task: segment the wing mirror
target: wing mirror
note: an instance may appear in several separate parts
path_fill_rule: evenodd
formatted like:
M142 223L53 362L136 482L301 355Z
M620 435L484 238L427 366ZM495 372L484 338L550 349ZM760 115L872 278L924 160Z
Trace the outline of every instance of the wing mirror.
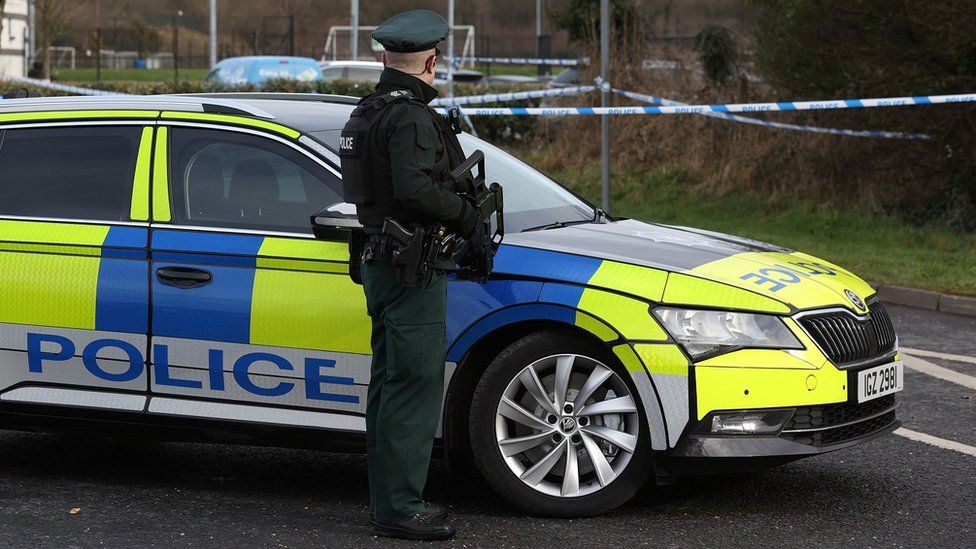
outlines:
M362 232L363 226L358 222L356 206L348 203L338 203L327 207L312 215L310 220L315 237L321 240L349 242L353 232Z

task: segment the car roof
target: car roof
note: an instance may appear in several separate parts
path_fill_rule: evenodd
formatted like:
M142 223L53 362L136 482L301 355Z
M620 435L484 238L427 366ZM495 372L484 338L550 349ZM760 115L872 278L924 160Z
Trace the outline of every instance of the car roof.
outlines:
M233 92L205 94L74 96L25 98L0 101L0 114L61 111L112 110L159 110L236 115L274 121L304 133L342 128L360 98L327 94L295 93Z
M344 126L360 98L348 96L308 93L239 92L198 94L188 94L187 97L197 97L204 100L216 99L242 103L254 109L268 112L274 116L276 122L293 128L304 133L327 130L340 129Z
M371 68L382 68L384 67L383 63L376 61L320 61L320 65L323 67L340 66L360 67Z
M309 57L289 56L277 56L272 55L268 56L245 56L231 57L220 60L218 64L230 61L244 61L248 62L263 61L276 61L303 62L318 63L315 59Z

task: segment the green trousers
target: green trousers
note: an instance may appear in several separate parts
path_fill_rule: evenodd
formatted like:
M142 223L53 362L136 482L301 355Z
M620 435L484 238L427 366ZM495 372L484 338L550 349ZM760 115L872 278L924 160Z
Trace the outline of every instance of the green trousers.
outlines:
M426 483L431 452L442 405L444 383L446 292L446 274L435 271L415 287L404 286L395 281L393 267L385 262L373 261L363 265L363 280L368 312L372 320L371 344L373 353L366 411L368 471L371 507L376 520L398 520L424 511L422 495Z

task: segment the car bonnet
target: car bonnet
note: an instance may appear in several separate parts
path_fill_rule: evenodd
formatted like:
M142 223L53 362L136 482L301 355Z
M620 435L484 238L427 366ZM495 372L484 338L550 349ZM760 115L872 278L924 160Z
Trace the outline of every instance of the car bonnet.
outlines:
M680 279L687 285L689 276L712 281L739 288L776 300L797 310L839 306L860 314L867 313L866 300L875 293L873 288L854 274L834 264L800 252L753 240L697 229L647 223L634 220L624 220L605 224L589 224L506 235L505 246L551 251L641 266L651 269L682 274L688 277L669 276L669 286ZM495 269L498 274L529 275L533 273L522 273L524 262L505 261L505 254L501 252ZM676 302L667 298L674 293L665 292L665 301Z

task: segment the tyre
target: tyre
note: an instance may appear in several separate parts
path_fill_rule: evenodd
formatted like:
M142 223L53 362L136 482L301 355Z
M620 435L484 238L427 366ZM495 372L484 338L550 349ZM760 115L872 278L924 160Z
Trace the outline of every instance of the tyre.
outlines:
M478 467L489 484L502 496L533 514L558 517L588 516L608 511L628 501L641 489L652 471L649 434L639 401L626 373L604 347L563 332L545 331L525 336L509 346L490 363L479 382L474 393L469 421L473 454Z

